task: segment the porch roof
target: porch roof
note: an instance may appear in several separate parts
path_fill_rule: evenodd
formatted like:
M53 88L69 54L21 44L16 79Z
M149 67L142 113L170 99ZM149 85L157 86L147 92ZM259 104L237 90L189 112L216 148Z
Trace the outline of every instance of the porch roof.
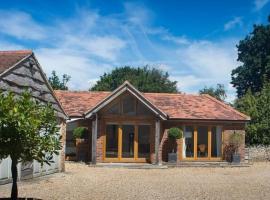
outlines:
M212 97L208 95L178 94L164 93L139 93L153 105L158 109L167 114L168 119L179 119L202 120L213 120L246 121L250 120L249 117L239 112L230 106L223 103ZM84 117L85 113L93 109L107 98L113 93L111 92L106 92L74 91L64 91L56 90L55 93L65 110L69 117Z

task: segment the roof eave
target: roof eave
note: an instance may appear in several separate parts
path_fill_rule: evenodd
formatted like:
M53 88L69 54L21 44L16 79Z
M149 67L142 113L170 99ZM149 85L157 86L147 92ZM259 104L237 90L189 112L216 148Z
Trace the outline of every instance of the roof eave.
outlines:
M62 105L56 96L55 93L48 80L47 77L38 61L33 52L32 52L31 56L33 57L36 62L39 69L40 69L41 75L45 81L45 83L48 87L52 94L53 98L55 98L55 99L59 106L62 111L62 112L65 116L65 120L68 120L69 118L69 117L65 111Z
M246 123L250 121L250 119L241 119L237 120L227 119L211 119L195 118L170 118L167 120L178 121L198 121L202 122L202 121L206 122L205 121L213 122L217 121L215 122L224 122L239 123Z

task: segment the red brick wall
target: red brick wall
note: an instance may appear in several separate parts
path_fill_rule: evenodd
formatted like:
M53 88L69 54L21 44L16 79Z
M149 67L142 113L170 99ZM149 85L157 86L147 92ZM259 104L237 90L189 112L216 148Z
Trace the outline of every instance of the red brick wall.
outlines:
M96 161L99 162L103 162L104 157L103 153L104 141L103 143L104 139L105 128L106 128L104 123L103 120L98 120L98 130L97 135L96 152Z
M164 129L161 134L160 148L159 152L160 160L164 162L167 162L168 160L168 153L171 153L174 149L174 152L178 153L180 146L181 148L180 144L181 146L180 140L174 141L168 138L168 130L170 129Z

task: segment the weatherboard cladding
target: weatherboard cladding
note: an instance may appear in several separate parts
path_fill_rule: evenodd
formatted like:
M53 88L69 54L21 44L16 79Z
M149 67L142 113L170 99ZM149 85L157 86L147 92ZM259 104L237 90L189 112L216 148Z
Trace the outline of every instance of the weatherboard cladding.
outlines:
M203 120L221 120L244 121L249 120L249 117L237 111L231 107L207 95L176 94L160 93L141 93L144 97L160 110L167 114L169 119L180 119ZM111 92L100 92L78 91L62 91L58 90L54 92L65 110L69 117L83 117L85 113L93 108L111 94Z
M32 96L39 101L43 103L51 103L53 108L57 112L57 116L61 118L66 118L65 114L57 100L53 95L53 91L49 87L45 76L39 66L32 52L28 50L21 51L0 51L0 89L4 91L11 91L19 95L26 89L30 91Z

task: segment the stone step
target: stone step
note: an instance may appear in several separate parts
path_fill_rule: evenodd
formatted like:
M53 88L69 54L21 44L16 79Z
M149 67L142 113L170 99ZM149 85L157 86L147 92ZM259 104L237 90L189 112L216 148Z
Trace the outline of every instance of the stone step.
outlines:
M98 164L90 166L93 167L97 167L114 168L119 168L136 169L166 169L169 167L166 165L158 165L143 163L144 164L140 163L98 163Z
M180 161L182 162L174 163L167 163L165 164L169 167L246 167L250 166L249 164L245 163L235 164L229 163L225 161L208 161L204 162L200 161Z

